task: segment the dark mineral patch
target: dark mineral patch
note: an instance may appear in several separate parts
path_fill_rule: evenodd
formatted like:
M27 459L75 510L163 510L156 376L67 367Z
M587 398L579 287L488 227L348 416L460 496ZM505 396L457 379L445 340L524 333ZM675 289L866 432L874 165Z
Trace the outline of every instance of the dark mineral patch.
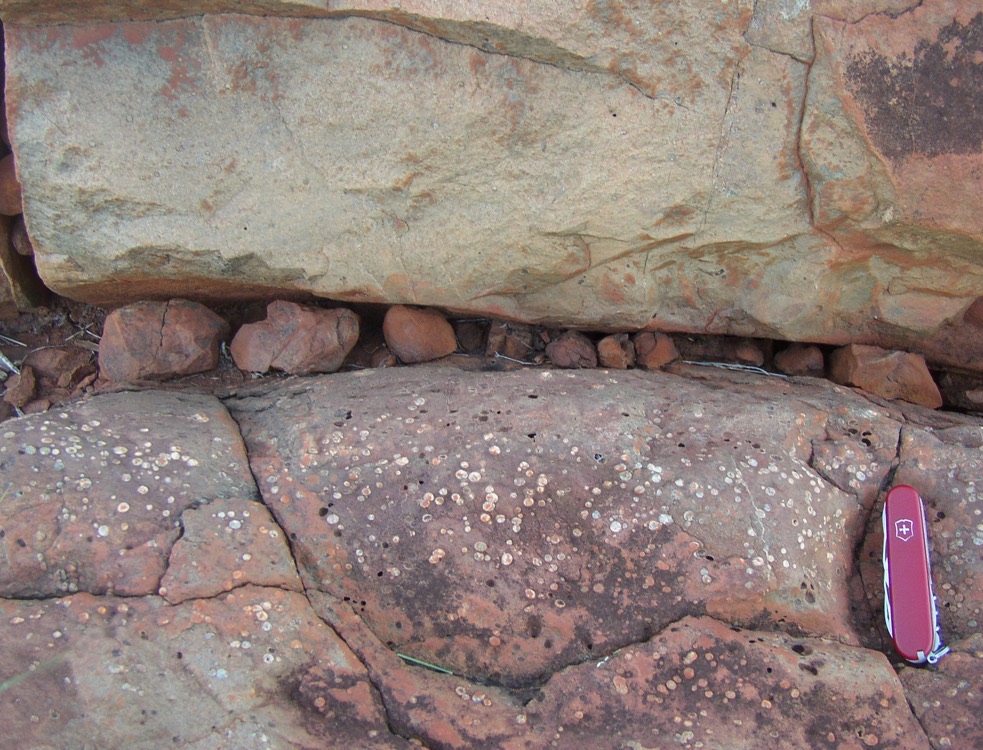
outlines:
M956 21L942 29L934 41L922 40L916 45L913 57L903 56L891 59L869 51L853 58L847 67L847 86L863 108L877 148L891 160L902 160L917 152L933 158L943 154L968 154L983 151L983 13L979 13L965 26Z

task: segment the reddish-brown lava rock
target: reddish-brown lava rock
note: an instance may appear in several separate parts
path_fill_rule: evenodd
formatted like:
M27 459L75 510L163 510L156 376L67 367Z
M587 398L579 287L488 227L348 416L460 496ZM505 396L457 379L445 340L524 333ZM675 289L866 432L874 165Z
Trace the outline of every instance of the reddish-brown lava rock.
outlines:
M345 368L358 369L394 366L398 364L397 359L389 350L382 333L381 326L376 325L360 326L360 337L345 359Z
M61 389L68 394L81 382L97 372L93 354L89 349L71 345L44 347L32 352L24 359L24 364L32 367L41 380L43 389L48 393L53 389Z
M868 345L851 344L832 351L829 366L829 377L835 382L860 388L880 397L891 399L900 399L919 405L938 409L942 404L942 397L921 355L897 351L891 351Z
M23 210L22 201L22 190L16 174L14 158L12 153L0 158L0 214L8 216L15 216L21 214Z
M0 601L0 672L6 680L0 702L5 744L10 747L207 748L408 748L410 743L389 733L380 701L357 657L317 615L303 595L274 588L247 586L221 596L172 606L157 597L136 598L96 597L84 594L48 601Z
M952 651L932 669L904 666L899 675L909 703L927 735L932 748L983 748L983 690L980 683L980 676L983 672L983 636L978 633L962 641L950 643Z
M457 343L453 328L442 313L436 310L410 307L396 304L387 311L383 324L383 332L389 348L403 363L409 364L425 362L446 356L456 351Z
M537 355L541 358L543 343L541 338L537 336L536 330L533 326L505 321L493 321L490 326L487 338L485 353L489 357L501 355L506 357L524 362L536 361Z
M231 355L239 368L247 371L264 373L272 369L294 374L328 373L337 371L359 339L359 316L346 308L322 309L306 307L288 301L278 300L268 304L266 320L243 325L236 334L230 346Z
M139 596L157 592L171 546L180 533L180 516L185 509L222 497L255 498L256 491L238 431L222 404L212 397L158 392L134 392L97 396L68 408L0 424L0 496L0 597L48 597L81 591Z
M398 365L398 361L395 355L389 350L387 346L383 345L370 356L370 367L377 368L393 367Z
M598 342L597 347L599 364L603 367L615 369L627 369L634 366L636 361L635 348L627 334L615 334L603 338Z
M701 335L677 336L674 341L683 359L731 363L760 367L764 365L771 353L772 342L765 340L740 337Z
M27 310L41 306L48 301L50 294L38 276L33 258L18 253L10 237L12 221L10 217L0 214L0 316L8 317L19 309Z
M27 231L23 216L17 216L11 224L10 233L10 241L16 252L23 256L34 256L34 251L33 244Z
M0 142L9 147L10 143L9 131L5 104L0 100Z
M646 643L631 646L606 659L567 669L544 686L541 700L528 703L524 720L564 747L617 748L634 747L739 747L840 748L891 747L924 750L927 738L909 710L901 684L883 654L824 641L735 628L709 618L687 618L668 627ZM518 741L506 747L530 747Z
M632 337L638 366L650 370L660 369L671 362L679 359L679 353L672 338L666 334L647 332L639 332Z
M16 300L9 280L4 272L0 263L0 320L15 318L19 315L18 305Z
M267 508L260 503L236 499L217 499L205 506L185 510L181 517L182 536L173 546L159 592L169 603L177 603L194 598L206 598L249 584L274 587L297 591L303 590L281 529L272 518Z
M567 331L546 345L546 355L555 366L568 369L595 368L598 363L596 349L590 339L582 333L575 331Z
M5 398L10 397L13 403L27 413L43 411L52 403L59 403L82 393L96 378L97 369L95 365L93 352L80 346L43 346L32 351L24 358L21 368L23 377L19 380L12 378L8 380ZM12 390L16 384L17 391ZM42 403L47 405L42 409Z
M823 354L819 347L814 345L798 344L793 343L776 354L774 358L774 365L777 370L788 375L822 377L825 371L825 363Z
M469 354L474 354L484 352L487 345L488 331L488 324L473 320L461 320L454 323L456 337L462 351Z
M3 401L17 408L22 408L35 398L37 384L34 372L29 365L21 366L20 373L12 376L5 383L5 390L3 396Z
M675 375L644 372L556 371L479 374L443 367L332 376L228 403L240 425L263 496L289 536L305 584L351 602L380 639L413 656L496 684L525 685L560 667L615 650L686 614L710 613L738 624L765 623L855 641L847 580L866 512L854 497L824 481L808 464L814 441L824 439L830 401L847 401L843 408L862 413L872 405L855 395L757 376L756 387L719 378L709 385ZM814 407L790 394L814 397Z
M115 310L106 317L99 350L99 368L104 377L113 382L130 382L147 379L172 377L206 371L214 368L218 364L219 344L228 334L228 323L203 305L185 300L175 299L166 302L152 301L139 302Z

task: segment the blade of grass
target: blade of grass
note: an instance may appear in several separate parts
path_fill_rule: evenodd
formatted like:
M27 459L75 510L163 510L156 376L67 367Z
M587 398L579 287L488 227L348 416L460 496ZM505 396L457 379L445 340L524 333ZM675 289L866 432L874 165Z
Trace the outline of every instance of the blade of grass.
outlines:
M7 370L13 374L19 374L19 370L13 362L0 352L0 366Z
M396 655L407 662L415 665L424 667L443 674L453 675L454 673L446 669L408 655L396 652Z
M41 663L33 670L29 669L0 683L0 693L12 688L39 672L49 669L66 659L64 655L58 655Z

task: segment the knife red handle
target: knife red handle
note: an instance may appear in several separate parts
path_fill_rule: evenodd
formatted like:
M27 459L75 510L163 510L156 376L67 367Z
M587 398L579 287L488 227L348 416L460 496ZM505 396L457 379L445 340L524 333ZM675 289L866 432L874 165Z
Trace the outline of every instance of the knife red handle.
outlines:
M908 661L917 664L934 663L949 651L941 643L935 597L933 592L927 527L923 501L915 489L906 485L899 485L890 490L885 500L882 519L884 534L883 560L885 595L885 620L897 650Z

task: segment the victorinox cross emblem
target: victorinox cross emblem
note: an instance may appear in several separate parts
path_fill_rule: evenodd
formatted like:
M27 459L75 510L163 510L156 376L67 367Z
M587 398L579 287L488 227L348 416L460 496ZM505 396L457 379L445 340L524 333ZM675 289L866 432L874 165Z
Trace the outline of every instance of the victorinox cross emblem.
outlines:
M913 529L914 527L912 521L908 519L900 519L895 522L896 532L896 536L902 541L906 542L913 538Z

